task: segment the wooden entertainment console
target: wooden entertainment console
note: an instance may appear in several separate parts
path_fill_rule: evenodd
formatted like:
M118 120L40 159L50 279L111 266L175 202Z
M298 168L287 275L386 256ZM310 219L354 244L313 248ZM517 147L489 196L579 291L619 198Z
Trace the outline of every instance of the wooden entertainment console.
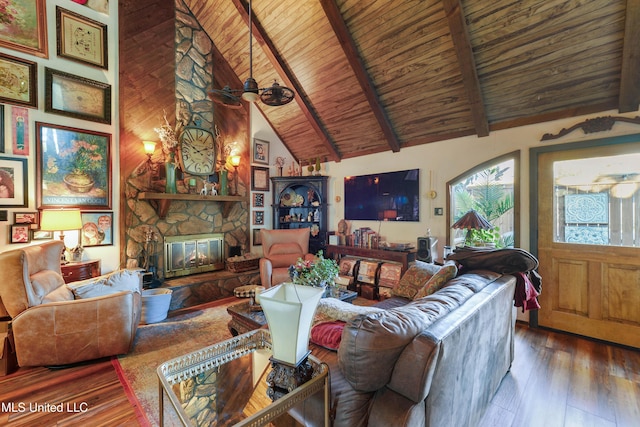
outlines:
M407 251L397 251L378 249L371 249L359 247L342 245L328 245L326 251L327 256L333 258L337 256L339 258L347 255L378 260L397 262L402 264L402 274L408 269L408 263L416 260L416 250L414 249Z

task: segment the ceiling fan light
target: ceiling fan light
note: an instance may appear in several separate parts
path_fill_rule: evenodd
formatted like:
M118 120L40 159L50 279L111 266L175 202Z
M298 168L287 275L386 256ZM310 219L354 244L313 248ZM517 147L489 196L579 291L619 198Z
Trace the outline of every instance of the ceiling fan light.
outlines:
M258 86L256 80L251 77L248 77L244 84L242 98L247 101L251 102L255 102L259 99L258 92Z

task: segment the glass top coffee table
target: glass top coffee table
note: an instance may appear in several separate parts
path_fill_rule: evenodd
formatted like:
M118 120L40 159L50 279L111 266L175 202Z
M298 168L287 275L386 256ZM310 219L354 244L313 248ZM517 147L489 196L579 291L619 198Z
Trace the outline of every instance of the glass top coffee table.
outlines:
M267 324L266 318L263 311L255 309L248 300L240 303L231 305L227 307L227 312L231 315L231 319L227 325L232 335L236 336L253 330L261 328ZM327 293L326 297L333 297L351 303L357 296L357 292L337 288L332 290L331 294Z
M184 426L262 426L286 414L287 410L319 392L323 391L325 426L329 427L329 400L328 367L313 356L309 356L309 361L313 369L312 379L273 402L267 395L267 376L271 370L271 339L268 329L258 329L250 332L168 361L158 366L160 426L164 425L164 397L167 396L180 421Z

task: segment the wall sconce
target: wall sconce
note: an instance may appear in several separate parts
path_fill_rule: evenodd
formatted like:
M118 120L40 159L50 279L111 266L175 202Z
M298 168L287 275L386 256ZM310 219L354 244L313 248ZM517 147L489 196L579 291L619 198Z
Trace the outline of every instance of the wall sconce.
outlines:
M156 145L156 141L142 141L144 147L144 151L145 153L148 157L148 162L151 163L151 158L155 150Z
M146 185L147 189L151 189L153 179L153 175L155 171L154 166L152 160L152 156L155 151L156 145L156 141L142 141L143 147L144 147L144 151L147 156L147 160L144 165L142 173L148 173Z
M241 159L241 155L232 155L229 160L230 164L234 167L234 195L238 195L238 167L240 163Z

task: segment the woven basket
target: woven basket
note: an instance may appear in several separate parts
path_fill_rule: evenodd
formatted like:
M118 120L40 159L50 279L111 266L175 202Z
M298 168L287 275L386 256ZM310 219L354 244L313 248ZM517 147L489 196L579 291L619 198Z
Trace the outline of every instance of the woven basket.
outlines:
M246 258L238 256L239 257L231 257L226 260L226 270L236 273L257 269L259 268L259 262L260 258Z

